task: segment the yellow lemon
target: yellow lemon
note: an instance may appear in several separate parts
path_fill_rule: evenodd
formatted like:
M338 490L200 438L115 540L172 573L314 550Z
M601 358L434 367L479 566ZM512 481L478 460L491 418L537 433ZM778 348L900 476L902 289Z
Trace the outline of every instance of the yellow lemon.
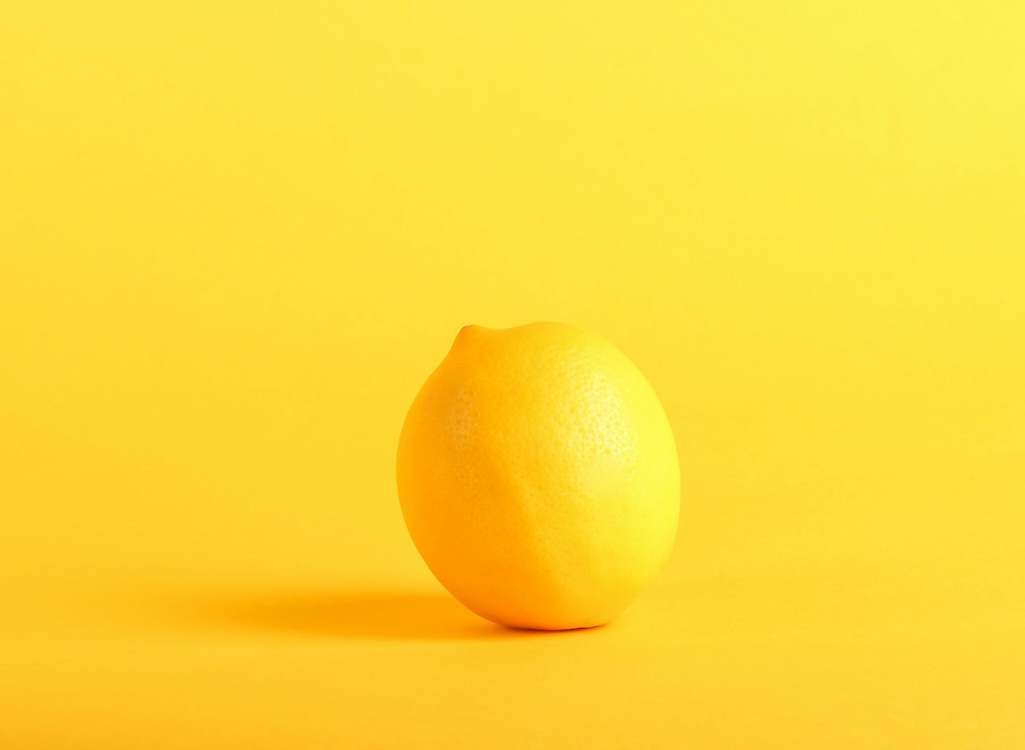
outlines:
M461 330L447 356L419 391L407 415L399 441L397 468L398 491L404 518L415 545L436 577L465 606L488 620L514 627L552 630L590 627L610 622L630 604L666 561L676 536L679 507L679 465L671 426L650 384L627 357L604 339L562 323L536 323L500 331L470 325Z

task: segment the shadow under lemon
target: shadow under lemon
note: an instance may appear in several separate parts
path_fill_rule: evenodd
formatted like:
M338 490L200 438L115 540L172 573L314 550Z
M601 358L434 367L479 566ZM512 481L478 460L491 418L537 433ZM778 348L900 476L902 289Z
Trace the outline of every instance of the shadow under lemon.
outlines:
M206 612L217 626L244 629L351 639L388 640L470 640L549 636L576 631L543 631L514 629L492 623L474 615L448 593L404 593L400 592L360 593L335 593L270 596L223 602Z

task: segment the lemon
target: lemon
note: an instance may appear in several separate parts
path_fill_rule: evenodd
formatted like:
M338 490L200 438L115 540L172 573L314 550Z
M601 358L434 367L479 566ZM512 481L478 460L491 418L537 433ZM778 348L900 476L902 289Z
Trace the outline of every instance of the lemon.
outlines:
M676 536L679 508L679 466L672 429L653 389L629 359L606 340L566 324L545 322L498 330L469 325L460 331L449 353L419 391L407 415L399 441L397 464L398 491L404 519L415 545L434 575L458 600L483 618L512 627L552 630L591 627L612 621L633 601L666 561Z

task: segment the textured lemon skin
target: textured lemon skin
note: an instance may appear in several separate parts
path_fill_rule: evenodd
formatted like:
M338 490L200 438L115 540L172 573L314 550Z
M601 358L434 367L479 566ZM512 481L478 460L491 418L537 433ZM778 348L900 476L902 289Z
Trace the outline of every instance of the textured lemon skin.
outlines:
M512 627L554 630L597 626L611 621L630 604L666 561L676 536L680 491L678 458L671 428L653 389L629 359L606 340L562 323L538 323L502 330L468 326L461 330L447 356L419 391L409 411L400 436L397 461L398 490L403 516L415 545L436 577L462 603L483 618Z

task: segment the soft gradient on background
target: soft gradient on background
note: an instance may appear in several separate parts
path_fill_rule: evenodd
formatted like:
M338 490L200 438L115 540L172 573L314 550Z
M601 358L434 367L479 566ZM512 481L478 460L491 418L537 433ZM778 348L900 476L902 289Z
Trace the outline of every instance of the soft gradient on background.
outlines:
M0 6L0 747L7 748L688 748L1025 748L1025 5L1005 2L333 2L3 2ZM630 611L607 629L557 634L507 632L464 611L431 577L404 530L393 481L396 440L408 403L464 323L507 327L535 320L568 320L611 339L640 366L659 394L675 429L685 481L680 536L670 565Z

